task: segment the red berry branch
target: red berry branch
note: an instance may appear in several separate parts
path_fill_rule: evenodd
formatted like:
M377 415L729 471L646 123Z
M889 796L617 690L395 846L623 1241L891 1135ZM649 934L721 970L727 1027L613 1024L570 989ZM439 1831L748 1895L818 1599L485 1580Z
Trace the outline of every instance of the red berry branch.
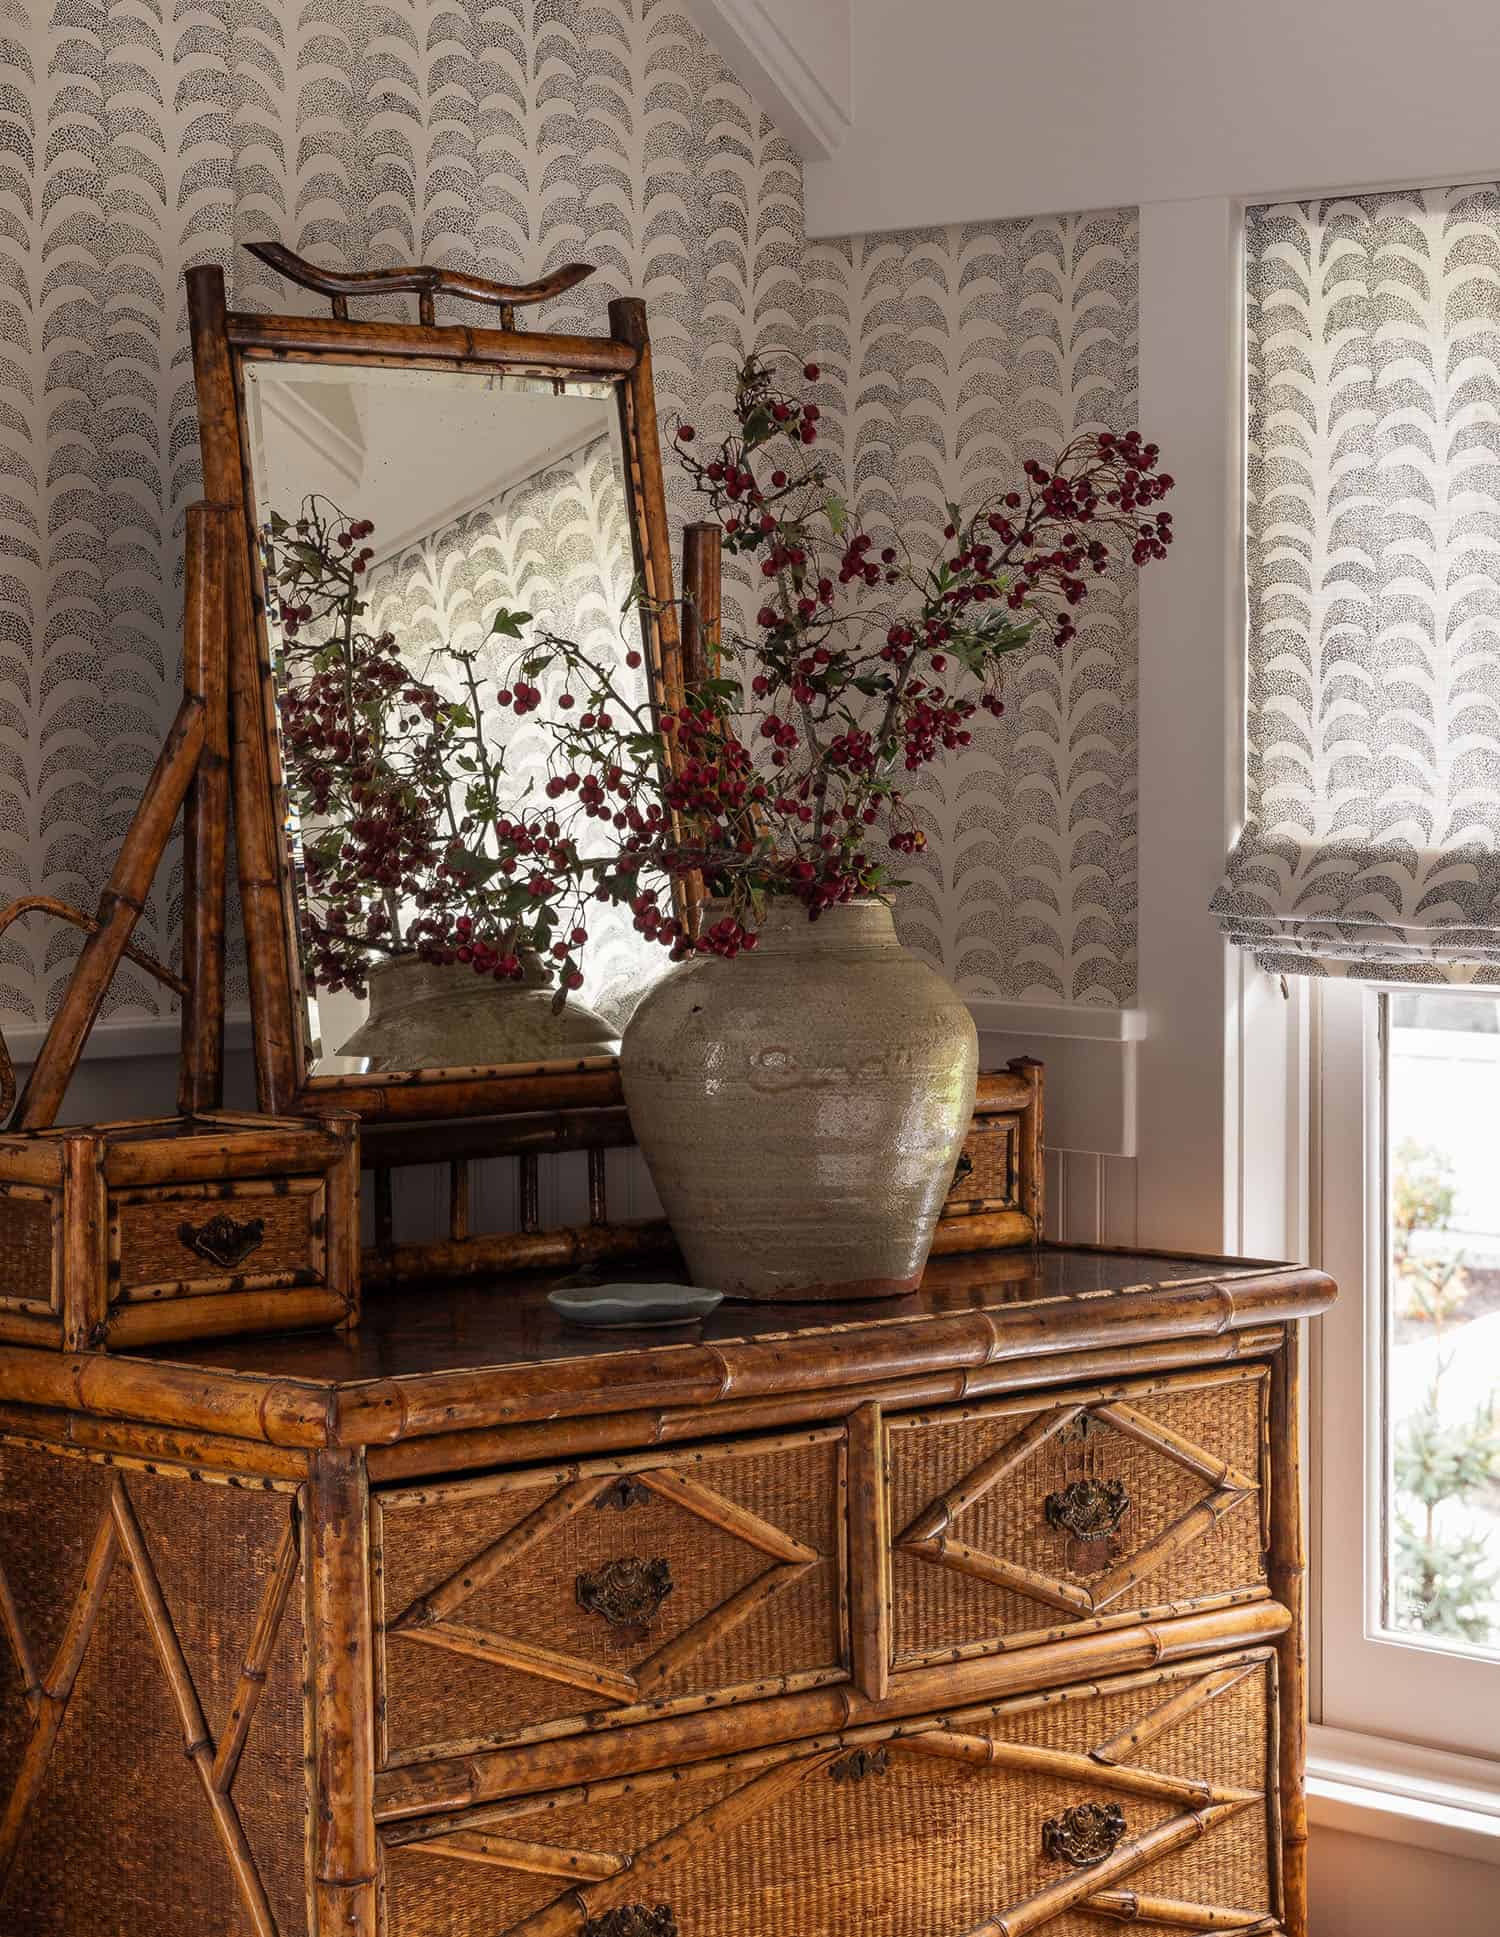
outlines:
M977 710L999 715L1005 660L1044 639L1063 649L1076 634L1075 610L1120 551L1140 567L1166 555L1172 517L1157 507L1174 483L1140 433L1082 433L1049 466L1027 459L1020 484L965 513L951 504L941 546L924 561L858 527L818 460L819 405L778 383L771 361L752 355L739 372L731 434L700 455L694 426L677 427L678 460L722 527L727 551L755 572L764 589L753 635L725 638L720 668L656 721L622 690L614 669L522 613L500 610L491 631L521 642L500 686L481 692L473 655L448 654L466 672L468 701L456 707L401 669L396 643L358 631L366 524L331 524L312 507L294 531L274 528L290 698L283 729L296 804L322 831L304 837L320 970L357 986L360 959L394 945L504 975L521 945L537 945L554 965L561 993L579 984L589 902L628 906L638 931L681 956L752 948L767 896L795 896L810 914L894 885L890 861L924 845L905 792L914 773L969 744ZM543 676L562 675L555 714L539 721L550 742L545 808L500 812L503 742L486 731L497 709L523 719L540 708ZM673 880L698 871L726 910L692 938L671 911ZM310 627L323 635L316 649L297 646Z

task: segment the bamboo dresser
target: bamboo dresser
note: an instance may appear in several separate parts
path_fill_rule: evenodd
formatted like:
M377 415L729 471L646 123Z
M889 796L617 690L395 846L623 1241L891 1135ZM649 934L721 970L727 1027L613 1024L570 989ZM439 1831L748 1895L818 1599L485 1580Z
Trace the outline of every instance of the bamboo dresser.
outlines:
M1081 1937L1113 1926L1305 1937L1304 1677L1294 1323L1329 1304L1333 1285L1308 1270L1066 1248L937 1260L920 1294L891 1306L725 1308L688 1331L571 1332L531 1284L375 1293L356 1333L228 1340L105 1357L0 1346L0 1931L13 1937L825 1937Z

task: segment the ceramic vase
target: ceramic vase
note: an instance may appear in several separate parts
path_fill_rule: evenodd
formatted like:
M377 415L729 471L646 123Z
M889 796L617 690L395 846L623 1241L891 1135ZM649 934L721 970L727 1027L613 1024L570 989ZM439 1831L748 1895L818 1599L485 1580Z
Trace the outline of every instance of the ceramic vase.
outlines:
M617 1047L617 1035L603 1018L572 999L558 1015L551 1010L555 991L538 956L523 953L521 981L499 981L478 975L465 965L432 965L411 954L373 965L368 976L369 1014L337 1052L342 1056L363 1058L370 1072L500 1065L613 1054Z
M632 1125L695 1283L752 1299L793 1301L892 1296L912 1291L919 1281L973 1110L977 1068L976 1026L958 993L933 969L898 943L890 906L872 899L839 906L811 922L800 902L773 903L755 950L733 960L696 957L651 989L624 1033L620 1064Z

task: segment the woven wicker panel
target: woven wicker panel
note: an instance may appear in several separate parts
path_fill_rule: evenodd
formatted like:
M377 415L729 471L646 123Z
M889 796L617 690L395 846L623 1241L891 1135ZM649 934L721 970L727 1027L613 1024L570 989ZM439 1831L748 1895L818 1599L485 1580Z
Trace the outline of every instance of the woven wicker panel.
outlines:
M117 1556L43 1783L27 1820L13 1872L0 1901L0 1930L11 1937L251 1937L254 1929L185 1749L185 1730L150 1639L130 1565ZM287 1499L106 1468L9 1446L0 1449L0 1558L34 1663L47 1674L116 1483L124 1485L212 1736L216 1739L228 1716L265 1579L291 1508ZM301 1619L293 1593L230 1798L284 1937L304 1929ZM13 1792L30 1728L21 1681L10 1649L0 1650L0 1795Z
M23 1194L12 1187L0 1188L0 1300L52 1310L54 1294L54 1244L51 1199L38 1195Z
M953 1520L949 1531L969 1547L1026 1568L1051 1580L1092 1590L1110 1567L1128 1562L1215 1493L1215 1485L1155 1448L1091 1418L1088 1432L1054 1435ZM897 1658L934 1656L954 1647L1046 1631L1090 1613L1070 1611L902 1550L898 1543L892 1561L893 1631ZM1250 1492L1099 1611L1107 1616L1259 1586L1265 1579L1258 1492ZM891 1527L896 1541L922 1513L1039 1416L1012 1414L944 1423L942 1415L891 1431ZM1125 1391L1134 1409L1255 1480L1260 1474L1263 1375L1147 1395ZM1046 1502L1080 1477L1123 1482L1130 1505L1115 1534L1107 1540L1082 1543L1049 1522ZM1048 1410L1067 1399L1049 1394Z
M844 1654L837 1574L842 1535L838 1443L824 1442L679 1462L671 1467L815 1552L821 1558L662 1678L612 1696L461 1653L397 1631L403 1614L559 1493L559 1482L481 1495L430 1489L420 1503L379 1513L386 1760L397 1762L533 1733L546 1724L639 1708L642 1703L774 1686L789 1676L843 1673ZM677 1638L779 1564L767 1553L687 1507L649 1492L622 1510L588 1503L495 1577L467 1595L453 1619L471 1632L564 1655L587 1667L626 1677L656 1650ZM596 1576L624 1556L666 1563L673 1587L648 1622L618 1627L578 1603L579 1576Z
M1184 1802L1140 1796L1085 1779L940 1760L891 1745L885 1772L836 1780L840 1753L803 1754L777 1769L770 1758L744 1757L732 1772L698 1779L691 1768L597 1787L585 1801L529 1799L454 1821L459 1832L633 1860L623 1901L669 1902L683 1937L916 1937L957 1937L1074 1871L1043 1848L1043 1824L1083 1802L1120 1804L1128 1840L1185 1812ZM436 1843L386 1849L387 1937L526 1937L528 1919L569 1889L568 1881L476 1860L481 1851ZM1267 1781L1271 1673L1262 1663L1147 1744L1135 1765L1261 1793ZM1254 1799L1186 1846L1137 1867L1124 1886L1197 1904L1264 1913L1273 1906L1266 1807ZM1212 1662L1100 1695L1077 1689L1019 1714L957 1718L960 1733L1084 1754L1137 1723L1165 1698L1203 1682L1223 1665ZM1066 1910L1045 1921L1050 1937L1083 1937L1102 1928L1095 1918ZM651 1846L695 1819L696 1838L657 1864ZM752 1783L763 1786L740 1821L723 1821ZM548 1933L576 1931L583 1918L560 1912Z
M127 1297L132 1288L174 1287L209 1291L235 1279L286 1280L321 1276L320 1246L324 1195L322 1187L305 1188L302 1180L294 1180L295 1187L283 1193L240 1186L216 1188L209 1195L167 1192L122 1203L117 1212L118 1284ZM183 1235L184 1227L200 1229L221 1214L237 1222L259 1221L264 1227L259 1241L242 1262L228 1266L200 1255Z
M1016 1152L1019 1120L1011 1115L977 1119L963 1145L952 1188L942 1210L943 1217L1016 1207Z

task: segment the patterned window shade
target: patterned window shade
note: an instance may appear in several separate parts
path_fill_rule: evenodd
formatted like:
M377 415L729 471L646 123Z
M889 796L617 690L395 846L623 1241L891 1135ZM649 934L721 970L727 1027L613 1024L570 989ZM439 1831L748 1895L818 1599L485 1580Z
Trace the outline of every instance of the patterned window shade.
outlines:
M1492 184L1260 207L1248 215L1248 819L1212 905L1226 934L1272 972L1500 983L1500 185Z

